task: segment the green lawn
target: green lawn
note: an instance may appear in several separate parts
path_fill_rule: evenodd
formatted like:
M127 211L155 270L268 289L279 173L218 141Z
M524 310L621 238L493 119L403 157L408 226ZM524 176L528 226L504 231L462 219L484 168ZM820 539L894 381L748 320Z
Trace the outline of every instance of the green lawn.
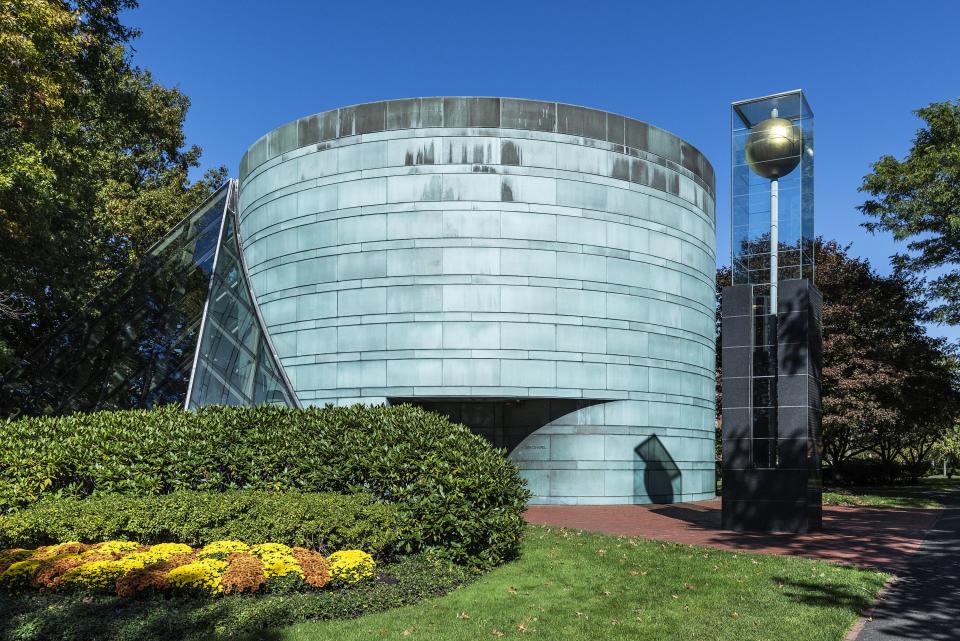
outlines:
M272 633L269 638L290 641L341 641L365 639L441 639L445 641L536 637L553 640L736 640L839 641L863 609L871 604L888 575L797 558L742 554L697 547L539 527L529 528L521 558L448 595L396 610L368 615L354 620L305 623Z
M960 478L948 479L941 477L923 478L918 485L906 485L871 487L827 488L823 494L823 503L827 505L919 508L943 508L943 499L948 495L960 492Z
M888 491L884 488L834 488L823 492L823 501L824 505L912 508L939 508L943 505L938 499L924 496L898 494L895 490Z

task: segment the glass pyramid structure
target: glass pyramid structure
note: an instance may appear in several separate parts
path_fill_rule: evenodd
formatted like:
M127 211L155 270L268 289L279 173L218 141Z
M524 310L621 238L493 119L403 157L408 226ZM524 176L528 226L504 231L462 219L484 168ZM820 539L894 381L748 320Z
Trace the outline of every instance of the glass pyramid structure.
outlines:
M211 404L242 405L269 403L298 406L296 398L285 378L255 305L237 236L237 182L231 179L152 247L138 265L126 271L61 328L0 379L0 393L10 396L25 414L66 414L78 411L145 408L176 402L190 409Z

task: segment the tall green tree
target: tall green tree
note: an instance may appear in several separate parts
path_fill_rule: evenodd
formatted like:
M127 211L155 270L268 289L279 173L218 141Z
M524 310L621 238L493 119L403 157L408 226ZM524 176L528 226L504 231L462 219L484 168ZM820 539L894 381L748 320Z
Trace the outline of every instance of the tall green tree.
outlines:
M950 346L945 340L917 334L909 339L897 354L898 366L905 374L897 389L897 424L893 430L897 447L896 459L882 460L890 468L894 460L902 464L914 482L930 469L937 444L942 442L960 415L960 399L958 395L958 366L956 356Z
M930 295L940 302L931 309L933 319L950 324L960 324L960 102L945 101L928 105L915 112L924 125L917 131L911 148L902 161L887 154L872 165L872 172L865 176L860 190L872 196L859 208L866 216L876 219L863 224L868 230L890 232L897 241L907 241L907 252L895 256L895 266L915 274L924 274L934 269L938 274L929 284Z
M818 238L815 247L816 263L816 284L823 296L823 351L822 390L824 460L836 472L840 472L848 460L871 450L877 443L876 436L894 428L898 415L891 397L902 375L888 359L890 347L900 342L900 337L914 330L923 309L915 288L904 282L879 276L866 261L850 255L849 246Z
M148 71L137 67L131 61L131 44L139 33L121 23L120 12L137 6L135 0L10 0L0 3L0 248L0 369L58 326L119 272L134 263L167 229L208 196L227 175L223 167L209 172L199 181L191 182L187 173L199 164L200 148L186 145L182 126L190 102L180 91L157 84Z

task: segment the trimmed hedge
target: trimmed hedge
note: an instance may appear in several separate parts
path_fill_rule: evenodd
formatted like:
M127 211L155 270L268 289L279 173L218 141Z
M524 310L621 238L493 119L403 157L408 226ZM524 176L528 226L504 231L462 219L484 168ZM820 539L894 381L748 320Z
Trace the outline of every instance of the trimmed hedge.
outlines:
M403 535L397 507L375 502L371 495L346 495L288 492L230 491L222 493L190 491L179 491L168 495L144 497L116 495L99 495L88 498L46 499L20 511L0 516L0 548L31 547L68 541L99 542L119 539L151 544L173 541L198 547L220 540L241 540L250 544L278 542L291 546L302 546L328 554L341 549L359 548L378 556L388 556L398 545Z
M494 565L517 555L523 526L522 514L529 495L516 467L483 438L441 416L413 406L351 406L298 410L269 406L249 408L212 407L186 413L174 405L150 411L116 411L0 422L0 511L9 511L49 496L86 496L110 492L148 497L185 489L219 491L242 489L351 493L364 492L397 507L404 528L403 551L441 547L455 560L482 566Z

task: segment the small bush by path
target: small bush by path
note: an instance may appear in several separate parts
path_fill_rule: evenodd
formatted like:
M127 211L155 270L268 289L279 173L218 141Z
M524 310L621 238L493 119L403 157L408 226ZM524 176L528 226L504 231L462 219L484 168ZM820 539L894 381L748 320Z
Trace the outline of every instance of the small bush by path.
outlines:
M0 511L17 510L48 496L88 496L108 493L143 496L167 494L179 490L221 491L239 489L350 493L362 492L396 506L404 528L403 553L436 548L458 561L488 568L515 556L519 548L526 499L529 495L515 465L481 437L439 415L411 406L355 406L298 410L269 406L249 408L212 407L186 413L174 405L150 411L103 412L0 422Z
M0 516L0 547L30 547L68 541L100 542L115 539L130 539L149 544L173 541L198 546L225 539L238 539L251 544L274 542L305 547L328 554L341 549L360 548L378 557L391 554L404 538L397 507L375 501L370 495L360 494L349 495L231 490L224 492L179 491L165 495L143 497L105 494L83 498L45 499L27 508Z

